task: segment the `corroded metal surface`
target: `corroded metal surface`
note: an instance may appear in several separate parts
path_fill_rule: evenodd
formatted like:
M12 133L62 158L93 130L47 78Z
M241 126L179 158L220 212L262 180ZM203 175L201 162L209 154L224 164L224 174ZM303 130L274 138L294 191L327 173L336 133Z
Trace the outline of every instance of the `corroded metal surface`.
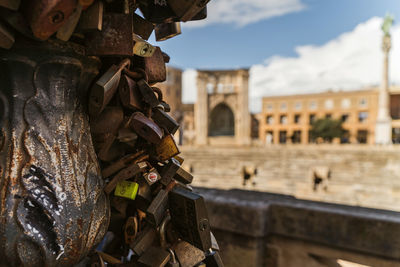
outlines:
M80 56L70 49L54 42L52 50L42 44L40 50L32 43L27 46L22 45L15 47L10 51L0 51L0 126L1 130L0 149L0 200L0 240L0 266L62 266L75 264L92 249L94 245L100 242L108 226L109 214L109 203L102 189L103 184L99 166L93 149L85 103L88 86L97 73L98 62Z

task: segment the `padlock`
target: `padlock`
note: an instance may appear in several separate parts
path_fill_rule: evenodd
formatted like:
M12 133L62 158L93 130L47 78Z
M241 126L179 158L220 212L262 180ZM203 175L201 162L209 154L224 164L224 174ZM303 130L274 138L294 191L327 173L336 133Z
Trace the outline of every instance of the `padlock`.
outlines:
M145 80L142 79L137 82L139 89L143 98L143 101L149 105L151 107L149 108L154 108L158 106L160 104L159 100L155 94L154 91Z
M162 168L161 173L161 178L160 182L165 186L166 186L169 184L179 168L180 168L180 164L175 158L171 158L166 165Z
M122 108L117 106L107 106L99 116L99 117L94 120L93 119L90 123L90 128L91 132L94 136L108 133L117 134L121 124L122 124L124 118L124 114Z
M210 251L210 252L206 254L206 258L203 262L205 263L207 267L224 267L224 265L218 251Z
M184 162L184 158L178 155L173 157L175 158L173 159L177 159L175 160L180 161L178 162L182 165Z
M220 249L216 239L213 233L210 230L211 242L212 245L211 248L213 251L219 251Z
M138 135L146 140L151 143L156 145L160 144L163 136L163 133L160 127L151 120L139 112L135 112L131 117L129 124L129 128L135 131Z
M180 22L168 22L164 23L158 24L155 26L155 35L156 41L164 41L168 39L172 38L180 34L181 34L181 27Z
M139 2L139 7L146 20L150 21L152 23L161 23L165 21L177 21L179 20L169 6L167 2L167 0L155 0L153 1L144 1L140 3Z
M153 200L150 205L146 211L146 221L147 221L154 226L158 226L161 222L165 215L166 210L168 205L168 192L165 190L160 190L156 196Z
M156 46L153 55L150 57L146 57L144 58L138 57L133 60L137 63L138 63L139 67L143 69L146 73L148 78L148 82L149 84L153 84L161 82L164 82L166 79L166 68L164 59L163 54L160 48Z
M9 49L13 46L14 42L15 42L14 35L1 21L0 23L0 48Z
M117 186L120 182L129 179L133 177L141 172L144 172L147 167L147 164L143 162L138 162L140 163L133 164L122 170L115 175L112 180L108 183L104 189L104 191L108 194L110 194Z
M151 227L147 227L140 231L139 231L137 235L133 241L130 245L130 247L132 250L136 255L141 256L144 252L148 250L155 240L157 236L156 230Z
M97 155L100 160L105 161L110 161L116 156L111 153L110 153L112 146L113 146L116 139L116 137L115 135L111 133L107 133L102 136L102 142L99 144L95 146L98 147L97 151Z
M153 247L148 248L139 259L138 262L138 266L145 267L163 267L169 262L170 258L170 253L165 250L158 247L151 246Z
M207 18L207 7L205 7L191 19L191 21L202 20L206 18Z
M147 182L146 182L144 178L141 177L136 181L139 185L139 187L135 203L136 208L142 211L146 211L150 205L152 200L152 194L151 189Z
M133 15L133 25L134 33L140 36L145 40L148 40L150 36L154 29L154 24L146 20L137 14L135 12Z
M131 147L135 147L136 143L138 137L136 133L135 133L129 129L125 128L121 128L118 130L118 134L117 137L118 141L127 145Z
M170 112L171 110L170 105L164 101L162 101L161 100L160 105L162 105L164 109L164 112Z
M177 121L168 114L162 110L157 108L155 109L153 109L152 115L152 119L162 128L166 130L167 130L167 132L173 135L174 135L179 128L180 125L179 125Z
M77 30L81 32L100 31L102 30L103 21L104 7L103 1L97 1L87 9L81 13L81 18L77 27Z
M143 110L143 104L141 94L137 85L136 82L126 75L122 75L118 90L121 102L125 108L128 108L134 110Z
M114 195L117 196L127 198L133 200L135 200L138 190L138 184L134 182L126 181L122 181L116 184Z
M85 37L86 54L94 56L130 56L137 55L143 57L148 57L153 55L154 51L154 47L133 32L133 23L132 14L122 14L115 13L111 14L104 14L103 17L102 31L98 31L88 32Z
M4 7L11 10L16 10L14 11L18 10L21 2L21 0L0 0L0 6L3 7Z
M124 233L125 243L129 245L130 244L132 243L137 234L138 230L138 220L136 216L132 216L128 218L124 226Z
M89 112L90 116L95 117L99 115L110 101L115 94L119 84L121 76L121 71L130 64L130 59L125 59L117 66L113 65L108 69L106 73L102 75L100 79L95 83L91 89L89 99Z
M147 156L144 150L142 150L134 154L127 155L110 165L102 170L102 174L103 178L107 178L112 175L124 168L129 166L131 164L137 163L142 161L147 160Z
M168 267L179 267L181 266L177 260L176 261L175 253L170 249L167 250L169 251L171 258L170 256L170 260L168 264Z
M27 1L23 1L21 7L22 11L30 25L32 31L35 37L41 40L46 40L59 29L65 24L74 11L78 4L76 0L31 0Z
M161 177L157 170L155 168L151 168L148 172L143 175L145 179L150 186L157 182Z
M180 151L175 141L173 136L170 134L164 136L161 141L155 149L156 153L156 158L161 162L163 162L179 154L181 152Z
M171 8L174 12L180 19L181 21L185 22L190 20L198 14L201 10L205 8L209 0L189 0L191 1L185 0L168 0L168 3Z
M110 255L100 251L96 251L97 254L101 257L103 261L108 263L109 264L115 265L122 264L122 262L118 259L117 259L114 257Z
M203 251L208 251L211 247L210 225L205 204L203 197L197 194L178 187L175 187L170 193L168 197L169 199L169 206L172 222L178 232L182 235L182 239L188 242Z
M79 22L82 10L82 5L78 4L76 8L65 23L65 24L60 27L57 32L56 37L61 40L64 41L68 41L71 37L75 30L75 29Z
M191 267L201 262L205 259L205 253L201 250L197 248L185 241L181 240L175 245L174 249L176 257L179 262L181 267Z
M180 167L177 171L174 177L177 181L186 185L192 183L193 179L193 175L192 175L188 172L182 168Z

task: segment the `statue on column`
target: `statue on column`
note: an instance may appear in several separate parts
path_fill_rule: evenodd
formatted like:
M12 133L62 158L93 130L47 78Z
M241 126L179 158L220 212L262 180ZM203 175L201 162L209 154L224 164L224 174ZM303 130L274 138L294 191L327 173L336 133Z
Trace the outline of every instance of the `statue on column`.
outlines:
M392 144L392 130L390 112L389 113L390 107L389 80L389 54L391 47L391 40L390 29L393 25L394 19L392 15L386 15L384 22L382 26L382 30L384 34L383 39L382 49L384 54L383 75L382 85L379 90L378 109L378 113L376 125L375 136L375 143L383 145Z

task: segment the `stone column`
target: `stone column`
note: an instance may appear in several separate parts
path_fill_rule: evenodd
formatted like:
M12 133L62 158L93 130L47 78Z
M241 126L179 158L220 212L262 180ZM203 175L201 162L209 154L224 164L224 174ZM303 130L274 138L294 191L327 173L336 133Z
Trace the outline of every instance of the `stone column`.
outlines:
M383 73L383 77L382 84L379 90L378 114L377 118L375 134L375 143L384 145L392 143L392 133L391 118L389 112L390 108L389 97L389 54L391 47L391 38L390 34L385 34L382 47L384 55Z
M239 73L239 84L242 88L238 93L238 111L237 113L239 117L236 138L238 145L250 145L251 143L250 132L251 134L251 123L250 119L249 106L248 101L249 103L248 92L249 74L248 70L241 70Z
M197 81L197 100L195 104L194 112L195 122L196 145L207 145L208 141L207 139L208 133L208 102L207 81L208 77L205 73L198 72Z

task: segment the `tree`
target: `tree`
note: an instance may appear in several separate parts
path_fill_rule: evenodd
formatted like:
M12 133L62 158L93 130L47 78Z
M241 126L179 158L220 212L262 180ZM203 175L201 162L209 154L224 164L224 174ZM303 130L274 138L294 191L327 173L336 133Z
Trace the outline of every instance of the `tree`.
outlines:
M335 138L342 138L345 132L342 126L342 121L340 120L336 120L329 118L322 118L324 119L319 119L312 123L312 127L310 132L311 138L315 139L320 137L321 138L326 142L331 142Z

